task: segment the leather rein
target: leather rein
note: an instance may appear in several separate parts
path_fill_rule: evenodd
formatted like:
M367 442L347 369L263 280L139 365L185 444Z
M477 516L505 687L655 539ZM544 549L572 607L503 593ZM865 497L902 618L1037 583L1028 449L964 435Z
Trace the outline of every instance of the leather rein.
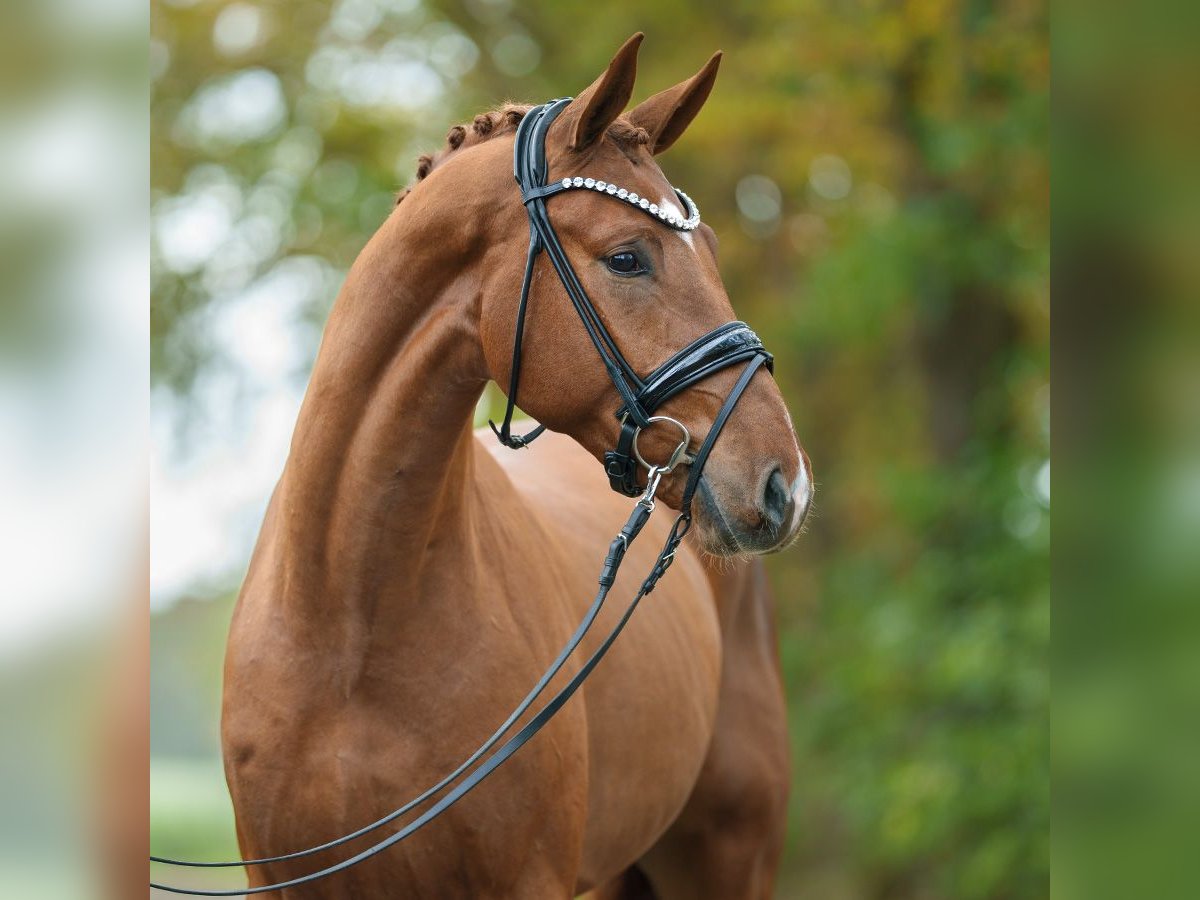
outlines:
M621 353L582 286L549 219L545 202L552 196L573 189L591 190L626 202L680 231L690 231L699 224L699 211L687 195L675 189L688 214L686 218L606 182L579 177L548 183L545 143L550 126L572 99L562 98L531 109L521 121L515 136L514 172L530 222L530 244L519 303L506 412L502 424L489 423L501 442L512 449L525 448L546 429L540 425L522 436L510 431L519 386L522 340L532 277L537 257L546 252L623 402L615 414L622 425L616 447L605 454L605 470L614 491L639 498L627 522L611 543L598 578L598 590L583 619L544 674L495 732L452 772L413 799L382 818L351 833L307 849L259 859L213 862L186 861L151 855L150 861L175 866L206 868L245 867L287 862L339 847L395 821L458 782L456 786L409 823L371 847L336 864L280 883L228 890L193 889L152 882L150 887L178 894L233 897L292 888L341 872L389 848L430 822L481 783L542 729L583 683L616 640L644 596L652 592L675 558L676 551L692 524L691 505L703 468L734 407L760 366L772 371L772 358L753 331L742 322L727 323L693 341L645 377L639 377ZM659 480L680 465L690 466L678 514L655 563L616 625L567 683L518 731L488 755L539 697L581 643L602 608L627 551L652 516ZM662 403L717 371L744 362L744 368L694 455L689 453L691 437L687 428L675 419L653 414ZM657 422L678 427L682 438L668 460L659 466L644 461L638 446L639 434ZM648 470L644 488L637 484L638 464ZM484 762L459 781L481 758Z

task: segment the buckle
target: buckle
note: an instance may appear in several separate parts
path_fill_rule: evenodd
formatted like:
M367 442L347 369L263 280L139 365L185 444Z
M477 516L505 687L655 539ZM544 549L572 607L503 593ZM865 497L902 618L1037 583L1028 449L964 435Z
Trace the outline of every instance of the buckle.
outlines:
M637 483L636 476L636 464L633 458L617 450L606 452L604 456L605 471L614 490L626 496L633 497L639 496L642 492Z

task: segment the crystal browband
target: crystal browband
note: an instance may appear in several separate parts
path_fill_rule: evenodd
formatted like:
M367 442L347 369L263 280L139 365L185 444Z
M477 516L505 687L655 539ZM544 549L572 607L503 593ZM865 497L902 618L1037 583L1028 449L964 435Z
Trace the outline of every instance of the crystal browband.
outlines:
M646 198L610 183L600 180L577 176L572 178L562 178L560 184L563 189L586 189L604 193L626 202L654 216L668 226L685 231L693 231L700 224L700 212L694 201L684 191L673 187L674 192L684 204L688 213L687 218L682 218L670 210L663 208Z

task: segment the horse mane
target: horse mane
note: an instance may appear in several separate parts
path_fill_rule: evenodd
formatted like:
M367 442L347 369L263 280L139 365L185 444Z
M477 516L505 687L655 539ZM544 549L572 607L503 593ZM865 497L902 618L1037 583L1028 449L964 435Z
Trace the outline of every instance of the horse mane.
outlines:
M530 104L517 104L509 102L475 116L469 126L461 124L453 126L447 134L445 146L431 154L424 154L419 157L414 183L403 189L395 199L398 205L417 183L425 178L448 158L463 148L474 146L497 136L514 132L528 111L534 107ZM608 128L606 134L620 146L631 147L649 143L649 136L645 129L634 125L623 116L619 116Z

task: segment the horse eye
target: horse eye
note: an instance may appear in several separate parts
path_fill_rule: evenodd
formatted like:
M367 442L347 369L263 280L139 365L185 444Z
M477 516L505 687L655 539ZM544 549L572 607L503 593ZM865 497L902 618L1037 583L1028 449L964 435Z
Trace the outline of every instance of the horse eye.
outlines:
M611 255L606 261L609 269L615 273L625 275L637 274L644 271L641 266L635 254L629 251L623 251Z

